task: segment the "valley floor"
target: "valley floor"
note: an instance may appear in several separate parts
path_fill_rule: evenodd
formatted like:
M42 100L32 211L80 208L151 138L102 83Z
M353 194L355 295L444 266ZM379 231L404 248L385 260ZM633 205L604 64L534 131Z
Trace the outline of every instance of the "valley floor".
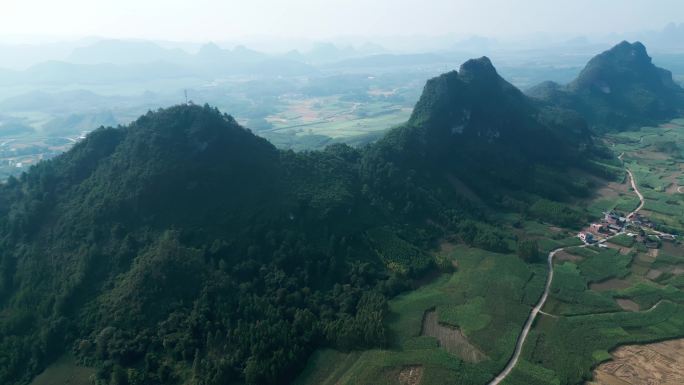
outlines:
M536 320L530 323L529 334L509 375L501 377L500 384L573 384L585 382L605 371L602 363L619 356L623 346L684 337L684 245L658 238L658 233L684 233L684 168L682 162L684 151L676 143L684 143L684 119L666 125L613 135L606 138L617 154L623 153L624 166L634 176L637 195L628 178L605 185L591 201L581 203L597 218L605 211L617 210L627 215L643 205L641 212L656 228L645 227L643 237L637 236L638 228L628 228L599 247L582 245L573 232L533 221L522 221L524 236L537 238L545 253L562 248L553 259L553 277L546 302L541 302ZM547 276L545 264L525 264L516 255L499 254L457 245L443 249L458 265L457 271L391 301L388 326L392 333L392 343L388 349L346 353L327 350L317 352L297 384L485 384L501 372L513 355L518 338L531 310L542 296ZM434 310L439 323L461 335L460 349L447 349L434 334L424 335L423 319ZM471 349L482 352L483 360L472 360ZM655 240L657 248L648 248L645 242L647 238ZM507 218L511 224L521 218Z

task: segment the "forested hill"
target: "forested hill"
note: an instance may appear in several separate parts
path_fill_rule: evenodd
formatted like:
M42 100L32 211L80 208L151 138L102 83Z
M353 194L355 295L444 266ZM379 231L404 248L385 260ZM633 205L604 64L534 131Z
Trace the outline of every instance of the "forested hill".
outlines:
M524 212L541 198L561 200L588 193L590 185L565 174L565 168L589 166L580 159L601 155L592 144L582 120L566 110L541 108L498 76L487 58L466 62L461 69L430 80L411 120L372 146L360 149L337 145L320 152L281 151L237 124L231 117L207 106L184 105L148 113L127 127L98 129L64 155L40 164L0 188L0 384L24 384L63 353L72 351L81 361L97 367L100 383L285 384L297 374L314 348L329 346L344 350L386 345L384 322L386 299L413 286L413 279L436 267L449 268L426 251L445 237L494 251L509 251L510 243L489 216L491 209ZM583 220L576 211L564 210L561 224L572 225ZM454 186L468 185L481 196L478 203Z
M280 383L292 377L320 341L342 347L379 345L383 342L382 316L385 298L401 288L401 282L379 285L390 276L377 255L368 245L364 231L372 226L373 209L361 199L356 162L359 153L345 146L315 153L282 152L237 124L232 118L208 107L179 106L144 115L128 127L99 129L62 156L40 164L18 180L12 178L2 188L1 255L0 384L24 384L43 367L73 346L78 357L100 366L99 377L107 382L128 367L146 384L167 384L196 377L211 385L246 379L250 383ZM431 261L417 261L417 270L425 270ZM408 263L404 275L415 274Z
M623 130L663 121L679 116L684 110L684 90L673 80L671 72L654 65L644 45L639 42L631 43L624 41L608 50L592 58L576 79L565 87L552 82L545 82L531 89L528 93L549 103L578 111L596 131L615 130Z
M484 57L465 62L459 70L450 72L428 81L410 119L405 125L390 132L369 149L371 156L378 154L376 164L388 159L395 164L411 169L422 167L418 175L437 177L456 177L464 181L483 198L498 200L504 195L515 196L515 191L525 191L560 200L575 193L580 187L569 182L557 171L570 167L586 167L585 161L593 156L599 156L600 150L594 144L585 122L576 112L559 108L540 105L499 76L489 59Z

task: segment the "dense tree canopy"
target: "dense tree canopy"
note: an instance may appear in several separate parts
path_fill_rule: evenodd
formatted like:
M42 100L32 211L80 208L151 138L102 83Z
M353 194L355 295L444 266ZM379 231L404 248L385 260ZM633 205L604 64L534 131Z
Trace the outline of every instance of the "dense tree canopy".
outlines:
M563 176L567 167L582 168L590 163L582 161L599 154L586 131L586 124L572 114L556 119L498 76L487 58L467 62L461 69L430 81L408 124L392 130L377 143L360 150L339 144L318 152L281 151L237 124L231 117L209 107L184 105L146 114L127 127L97 129L68 152L0 186L0 384L24 384L68 349L84 362L97 367L99 382L119 384L229 383L270 384L285 383L296 375L314 349L327 345L343 350L383 346L388 338L383 327L388 298L411 287L413 279L434 268L433 256L425 251L447 235L467 244L499 252L510 251L508 239L488 214L494 208L534 215L555 215L560 222L574 223L579 215L556 202L587 193L587 186ZM533 259L533 245L522 242L519 249L525 259ZM473 200L459 186L468 185L481 199Z

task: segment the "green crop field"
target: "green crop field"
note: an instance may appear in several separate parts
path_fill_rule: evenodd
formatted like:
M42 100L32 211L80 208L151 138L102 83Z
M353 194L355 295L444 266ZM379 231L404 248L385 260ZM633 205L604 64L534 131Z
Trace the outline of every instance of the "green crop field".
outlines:
M482 384L495 375L503 366L512 353L517 336L531 307L541 294L546 274L543 265L527 265L514 255L492 253L477 249L458 246L449 255L458 262L458 271L452 274L446 274L419 289L398 297L390 302L390 314L388 322L391 338L389 349L366 351L359 353L344 353L327 350L321 351L316 354L297 384L395 384L402 367L419 366L424 368L422 384ZM468 363L440 348L434 338L420 335L425 312L436 308L441 322L460 328L471 344L482 351L488 357L480 363Z
M503 384L509 385L562 384L582 383L591 379L591 369L603 361L611 359L610 350L624 344L643 343L684 336L684 276L679 268L684 262L684 244L663 242L661 250L650 251L630 237L622 235L611 239L611 243L630 250L626 253L613 249L592 247L567 249L576 259L557 263L549 300L544 308L546 314L538 319L526 342L521 360ZM676 191L682 180L682 152L679 143L684 143L684 120L677 120L667 125L609 135L608 140L617 154L624 153L625 165L634 173L639 189L646 198L643 214L653 221L657 229L678 233L684 231L684 195ZM638 205L638 199L622 192L609 191L587 205L592 215L608 209L631 211Z
M621 248L575 247L581 244L573 231L542 223L543 215L532 221L510 213L500 218L512 236L536 239L543 254L560 247L571 247L565 251L571 260L556 261L550 295L525 344L522 357L504 384L575 384L591 379L591 368L611 357L610 351L621 344L645 342L684 336L684 276L677 267L684 264L684 247L678 243L665 243L657 257L650 257L647 249L626 234L613 238L610 243ZM448 256L458 262L458 269L420 288L391 300L387 326L390 331L390 342L386 349L358 352L318 351L297 384L396 384L403 370L422 368L421 384L484 384L498 373L511 355L518 334L527 315L542 291L546 273L544 264L526 264L514 255L498 254L456 245ZM682 180L682 169L672 155L664 156L661 149L672 147L658 143L684 142L684 138L668 127L621 133L609 137L617 154L624 152L625 164L634 174L639 188L647 199L644 212L660 229L684 229L684 196L671 187ZM436 338L420 335L426 310L436 310L440 324L458 328L470 344L484 353L486 359L477 363L469 363L440 347ZM606 210L632 211L640 204L625 175L617 171L620 177L591 199L570 207L597 219ZM410 265L411 255L384 245L399 265ZM381 240L385 238L377 231L369 235Z
M382 132L407 121L411 113L411 109L398 105L381 102L372 102L363 105L363 109L357 108L357 104L334 101L313 103L314 105L301 103L291 106L286 110L268 118L273 125L272 129L260 132L265 136L273 133L294 135L298 136L323 135L334 139L345 138L377 132Z

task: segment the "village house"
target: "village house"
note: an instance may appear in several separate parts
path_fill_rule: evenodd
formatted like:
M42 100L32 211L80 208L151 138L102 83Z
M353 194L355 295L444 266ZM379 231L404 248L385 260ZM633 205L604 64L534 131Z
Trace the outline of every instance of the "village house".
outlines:
M616 225L621 227L625 224L627 219L618 213L614 211L610 211L612 212L608 212L604 213L604 222L609 224L610 225Z
M578 235L579 238L582 242L587 243L594 243L594 235L588 232L580 232Z
M590 230L593 232L600 232L600 229L604 226L600 223L592 223L590 227Z
M661 240L671 242L675 242L676 240L676 235L668 234L661 234L660 237Z

